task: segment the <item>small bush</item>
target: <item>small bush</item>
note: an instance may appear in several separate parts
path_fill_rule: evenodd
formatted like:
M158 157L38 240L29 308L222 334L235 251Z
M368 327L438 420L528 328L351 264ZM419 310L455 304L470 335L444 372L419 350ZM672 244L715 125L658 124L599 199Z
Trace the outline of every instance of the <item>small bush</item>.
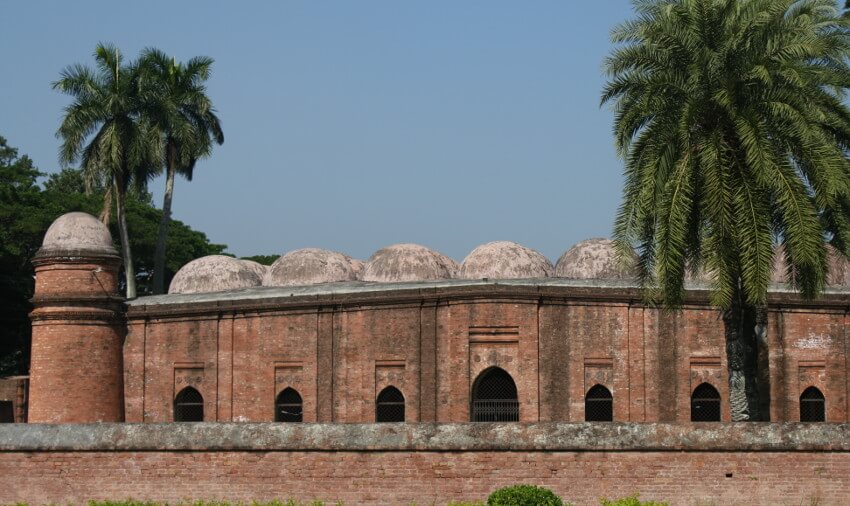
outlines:
M487 506L564 506L562 499L548 489L531 485L516 485L496 490L487 498Z
M667 502L645 501L640 501L637 493L631 496L615 500L601 499L601 506L669 506Z

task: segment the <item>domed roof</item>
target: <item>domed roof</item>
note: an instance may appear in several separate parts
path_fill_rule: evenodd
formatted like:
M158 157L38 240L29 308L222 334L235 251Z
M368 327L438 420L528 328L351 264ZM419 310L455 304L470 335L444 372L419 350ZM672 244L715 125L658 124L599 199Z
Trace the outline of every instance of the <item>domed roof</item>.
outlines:
M260 286L262 281L252 267L247 265L241 260L221 255L211 255L196 259L183 266L175 275L169 287L169 293L178 294L203 293L225 291Z
M630 265L623 265L618 257L614 241L603 238L593 238L579 242L563 254L556 263L555 272L555 277L578 279L626 279L635 277Z
M80 251L109 254L117 254L112 241L111 235L108 229L100 220L89 214L81 212L72 212L63 215L56 219L48 229L44 237L40 253Z
M480 245L467 255L460 267L459 277L466 279L507 279L542 278L551 276L554 270L550 261L539 252L510 241L497 241Z
M353 270L355 275L355 279L361 279L363 271L365 268L365 263L363 260L352 258L350 258L349 261Z
M265 275L269 267L265 265L259 263L255 261L244 259L240 259L238 260L247 266L253 271L262 279Z
M345 255L333 251L315 248L307 248L292 251L282 256L271 265L263 280L264 286L280 286L303 285L356 280L356 273L351 263L351 259Z
M826 283L829 286L850 286L850 262L833 246L827 244L827 261L828 269ZM771 283L778 284L790 283L787 271L787 262L784 255L785 249L783 245L774 246L774 251L773 272L771 278Z
M396 244L381 249L374 253L367 262L363 270L361 279L365 281L378 282L402 282L447 279L452 278L456 268L456 262L443 254L417 244Z

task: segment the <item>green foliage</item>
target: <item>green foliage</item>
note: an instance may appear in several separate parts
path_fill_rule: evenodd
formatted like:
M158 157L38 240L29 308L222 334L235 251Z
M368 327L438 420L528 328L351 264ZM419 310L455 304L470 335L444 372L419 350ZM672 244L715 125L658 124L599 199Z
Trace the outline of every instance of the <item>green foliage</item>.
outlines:
M683 302L683 279L687 271L705 269L713 279L713 303L727 309L737 300L753 305L765 304L774 261L773 243L782 243L790 281L807 299L819 294L825 283L827 252L824 237L844 255L850 254L850 166L846 154L850 144L850 113L844 97L850 82L850 18L842 16L834 0L634 0L637 17L615 28L611 38L618 46L604 63L610 79L602 94L602 103L614 104L616 145L625 161L625 187L613 234L624 254L636 246L641 284L673 308Z
M124 64L121 53L115 46L101 43L97 45L94 55L96 65L94 69L80 64L65 67L59 80L53 83L53 88L72 97L73 101L66 109L56 136L63 140L60 149L60 162L67 164L79 162L87 185L103 184L115 199L125 273L126 295L133 299L137 294L125 207L126 192L132 183L142 188L159 169L158 161L162 149L160 132L141 114L144 101L137 64Z
M615 500L601 499L601 506L668 506L668 503L664 502L648 501L640 501L638 493L628 497Z
M166 184L155 260L154 279L154 293L163 293L164 287L166 237L170 219L175 173L179 173L191 181L197 160L209 156L214 144L223 144L224 137L220 122L211 101L206 93L205 82L210 76L213 59L206 57L194 57L184 64L154 48L147 48L140 55L138 69L140 76L140 94L142 98L142 119L157 131L163 148L160 154L160 167L166 168Z
M103 195L99 193L87 195L83 192L85 181L81 171L69 169L50 176L41 188L38 184L38 178L43 176L26 156L18 156L17 150L8 146L5 139L0 136L0 308L0 376L15 374L26 374L28 370L30 344L29 300L34 293L33 272L30 261L40 246L46 230L57 217L68 212L81 211L97 215L103 205ZM127 219L135 232L131 237L131 248L137 261L136 279L142 293L149 293L150 274L153 268L156 234L161 212L152 206L150 194L143 190L130 189L127 194ZM173 221L168 236L167 274L169 279L181 266L198 257L222 252L227 246L210 243L205 234L194 230L179 221ZM119 237L114 220L110 225L113 238Z
M269 266L273 264L281 255L252 255L254 256L241 257L241 259L253 261L261 264Z
M541 487L530 485L516 485L499 489L490 494L487 500L487 506L563 506L563 501L555 494L551 490Z

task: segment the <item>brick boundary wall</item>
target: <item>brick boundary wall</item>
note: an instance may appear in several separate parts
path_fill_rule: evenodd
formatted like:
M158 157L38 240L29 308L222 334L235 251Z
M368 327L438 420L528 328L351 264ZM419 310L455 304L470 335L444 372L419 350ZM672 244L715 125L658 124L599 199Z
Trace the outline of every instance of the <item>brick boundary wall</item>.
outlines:
M495 488L520 483L543 484L574 504L597 504L600 496L619 497L638 492L645 499L667 500L673 504L807 504L829 505L850 503L850 424L796 424L792 423L714 424L539 423L535 424L296 424L199 423L182 424L7 425L0 427L0 503L82 503L90 499L137 499L175 502L195 499L241 501L284 499L342 501L346 504L444 504L451 500L482 500Z

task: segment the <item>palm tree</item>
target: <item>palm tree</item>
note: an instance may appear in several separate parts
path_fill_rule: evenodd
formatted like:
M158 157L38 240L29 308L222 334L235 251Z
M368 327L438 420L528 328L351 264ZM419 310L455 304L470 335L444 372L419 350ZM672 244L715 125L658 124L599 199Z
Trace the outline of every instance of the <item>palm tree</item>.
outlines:
M813 298L825 287L827 241L847 256L850 237L850 167L846 155L850 142L850 111L842 98L850 83L848 19L842 17L834 0L634 0L637 17L614 29L612 39L617 46L604 64L610 78L600 102L614 105L614 132L619 153L625 162L625 187L613 234L624 255L636 248L641 285L672 309L683 303L685 271L706 270L712 278L712 302L721 308L726 341L733 420L752 420L767 417L759 411L756 362L757 341L765 331L767 294L774 258L774 244L782 244L790 283L806 298Z
M171 214L175 173L179 173L191 181L194 167L198 159L209 156L214 142L220 145L224 142L220 121L205 90L204 83L209 77L213 59L205 57L194 57L185 64L179 63L157 49L150 48L143 51L140 58L142 84L146 97L145 113L152 123L162 134L164 147L163 160L166 170L166 185L156 250L154 272L154 293L164 293L166 241Z
M131 65L124 65L122 55L115 46L100 43L95 50L96 69L77 64L63 70L60 79L53 84L53 88L72 96L74 100L65 110L65 115L56 135L61 138L60 159L64 165L79 161L89 186L96 181L105 181L116 202L118 225L126 279L126 296L133 299L136 295L135 276L125 213L125 195L131 183L146 184L158 147L158 139L151 135L152 129L141 120L135 68Z

